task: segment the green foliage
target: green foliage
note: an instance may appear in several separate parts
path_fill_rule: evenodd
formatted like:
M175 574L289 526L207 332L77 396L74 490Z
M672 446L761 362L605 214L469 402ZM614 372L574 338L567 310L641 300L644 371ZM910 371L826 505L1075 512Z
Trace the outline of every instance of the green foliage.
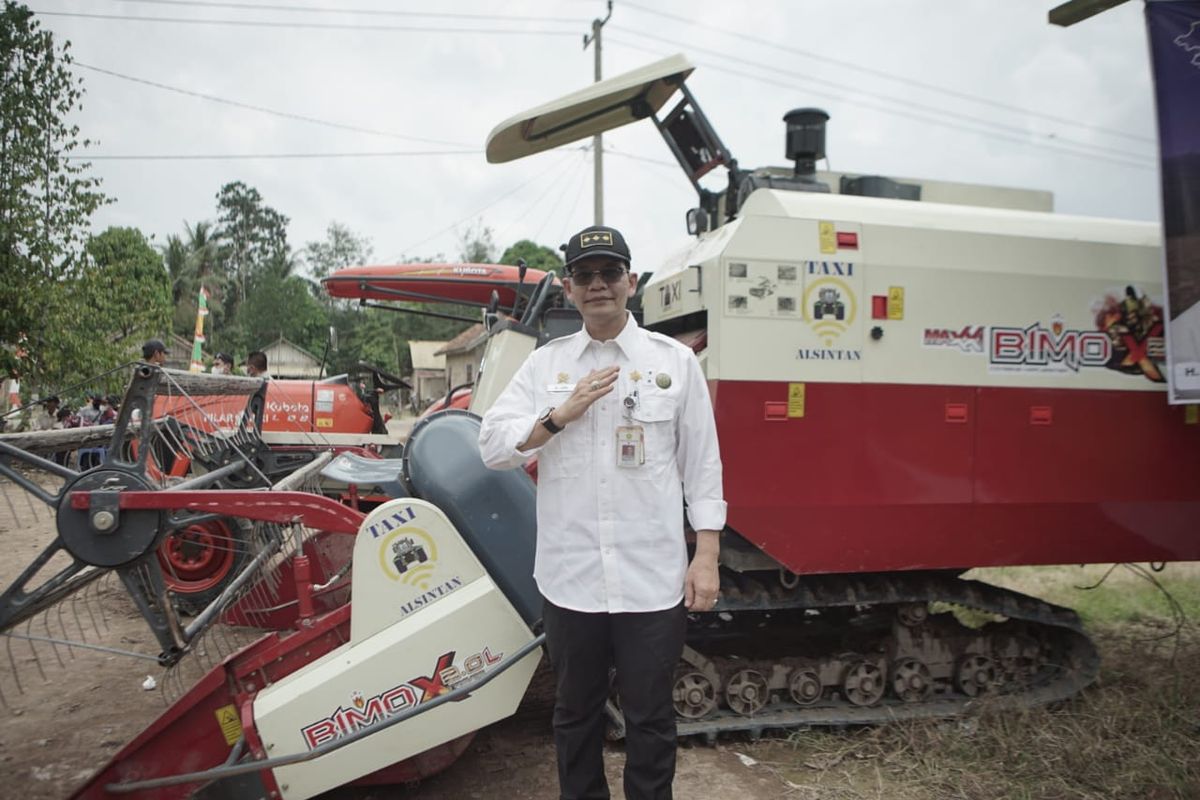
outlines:
M269 271L255 278L248 296L239 306L236 317L236 328L226 337L236 343L235 350L254 350L267 346L281 335L318 356L323 350L327 336L328 313L313 296L309 282L297 276L283 275L276 271Z
M367 264L373 256L373 248L368 237L356 235L347 227L335 221L328 224L325 241L313 241L306 244L303 251L303 260L311 274L319 280L340 269L350 266Z
M65 372L82 368L92 360L90 331L79 322L90 317L89 310L75 306L75 284L82 268L82 250L91 213L107 200L98 190L98 180L87 175L89 164L70 156L78 147L90 144L67 119L80 105L83 84L70 71L69 43L57 48L50 33L42 30L26 6L6 0L0 13L0 276L0 372L24 374L34 387Z
M459 242L459 256L461 261L465 263L495 263L497 248L493 238L494 234L491 228L479 221L468 226L465 230L458 234Z
M247 299L253 278L260 272L269 271L280 277L285 277L292 270L286 230L289 218L264 203L258 191L239 181L225 184L217 194L218 222L214 234L218 241L218 261L226 279L231 286L234 301L239 304Z
M188 337L193 333L200 289L204 289L208 295L209 322L214 329L219 328L227 315L227 306L230 284L219 260L219 244L211 223L201 221L192 226L185 222L185 239L171 235L163 252L172 285L172 295L175 308L173 327L175 332Z
M518 241L507 248L498 260L500 264L516 265L519 258L523 259L529 268L561 273L563 262L558 251L543 245L539 245L528 239Z
M74 289L78 307L89 308L88 327L96 339L106 345L101 359L90 372L109 368L113 362L138 356L144 339L162 335L171 318L171 283L162 256L138 229L111 227L88 241L86 250L90 259Z

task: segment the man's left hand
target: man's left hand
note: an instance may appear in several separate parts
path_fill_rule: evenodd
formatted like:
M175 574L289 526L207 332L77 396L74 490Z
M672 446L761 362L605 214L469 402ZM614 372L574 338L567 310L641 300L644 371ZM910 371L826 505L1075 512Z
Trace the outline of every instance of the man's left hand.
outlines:
M715 556L698 552L689 566L685 580L685 607L691 611L709 611L714 607L718 599L720 582L718 568L718 560Z

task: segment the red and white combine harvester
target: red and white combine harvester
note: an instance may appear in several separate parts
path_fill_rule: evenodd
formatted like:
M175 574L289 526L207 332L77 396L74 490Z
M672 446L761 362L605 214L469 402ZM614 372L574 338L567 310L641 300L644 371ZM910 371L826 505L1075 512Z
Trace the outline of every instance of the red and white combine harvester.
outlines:
M1001 708L1066 699L1094 679L1096 652L1073 611L959 576L978 566L1200 560L1200 428L1164 398L1159 231L1152 225L1059 216L1042 193L812 171L824 148L824 114L809 109L787 115L790 169L744 170L730 157L685 86L691 65L678 55L520 115L496 128L488 142L489 161L508 161L651 117L701 195L689 216L695 241L641 284L643 324L691 345L707 371L720 437L729 514L722 544L722 599L713 612L692 615L674 694L681 736L953 715L985 693ZM139 427L121 417L104 466L79 475L0 439L0 472L54 509L57 538L27 574L61 550L73 563L42 589L19 581L0 595L0 629L13 629L109 571L118 572L160 642L164 665L188 663L217 629L250 626L271 631L215 666L78 791L78 796L305 798L345 783L414 780L448 767L478 729L514 711L536 667L540 602L532 579L535 485L525 471L489 472L477 453L478 419L534 347L581 326L555 277L480 265L349 268L325 280L330 294L376 302L437 299L485 308L490 342L468 407L429 414L415 426L399 460L377 460L397 475L398 496L364 515L321 489L327 455L282 478L254 474L270 449L254 423L259 384L138 368L121 413L144 410ZM183 615L164 587L155 549L169 530L213 516L243 520L254 529L244 570L195 616ZM171 425L148 411L165 388L185 396L238 394L249 410L233 428ZM205 466L179 484L152 475L165 438L186 440ZM729 172L727 190L702 190L700 176L720 166ZM968 628L947 607L973 608L986 623ZM332 541L346 541L353 559L339 562Z

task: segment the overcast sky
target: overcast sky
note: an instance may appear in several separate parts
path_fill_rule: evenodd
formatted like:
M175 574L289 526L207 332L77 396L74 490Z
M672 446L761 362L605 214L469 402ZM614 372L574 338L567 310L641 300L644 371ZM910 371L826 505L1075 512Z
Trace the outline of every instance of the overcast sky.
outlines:
M160 243L188 223L215 218L215 194L225 182L240 180L258 189L266 202L290 218L289 240L298 250L335 220L373 241L376 264L457 252L457 232L480 220L493 229L500 247L525 237L554 247L592 220L592 173L589 153L568 147L504 165L488 165L482 152L489 131L502 120L592 82L593 52L582 48L582 36L605 10L602 0L450 0L437 4L407 0L231 0L224 2L93 0L27 0L46 28L70 42L76 61L126 78L78 67L87 91L78 121L94 156L325 155L311 158L95 160L92 168L115 203L96 214L94 227L136 226ZM817 106L829 111L828 166L836 170L1052 190L1058 212L1148 220L1159 219L1153 104L1141 3L1132 2L1066 30L1047 24L1048 0L758 0L734 4L725 0L617 0L604 34L603 71L608 77L680 51L698 65L688 85L741 166L784 165L782 114L795 107ZM687 239L683 216L696 197L651 124L645 121L606 135L606 221L627 233L637 268L649 269ZM279 113L271 113L195 97L195 93ZM395 155L450 150L446 155Z

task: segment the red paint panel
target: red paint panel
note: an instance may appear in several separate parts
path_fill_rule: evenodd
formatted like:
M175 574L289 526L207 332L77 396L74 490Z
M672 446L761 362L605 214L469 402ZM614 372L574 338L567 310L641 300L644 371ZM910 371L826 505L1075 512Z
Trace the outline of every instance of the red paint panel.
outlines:
M1185 426L1160 393L808 383L805 418L767 423L757 411L766 402L786 399L787 383L722 381L713 393L722 451L730 527L796 572L853 572L999 565L1200 559L1200 428ZM1030 425L1031 407L1053 407L1053 425Z

